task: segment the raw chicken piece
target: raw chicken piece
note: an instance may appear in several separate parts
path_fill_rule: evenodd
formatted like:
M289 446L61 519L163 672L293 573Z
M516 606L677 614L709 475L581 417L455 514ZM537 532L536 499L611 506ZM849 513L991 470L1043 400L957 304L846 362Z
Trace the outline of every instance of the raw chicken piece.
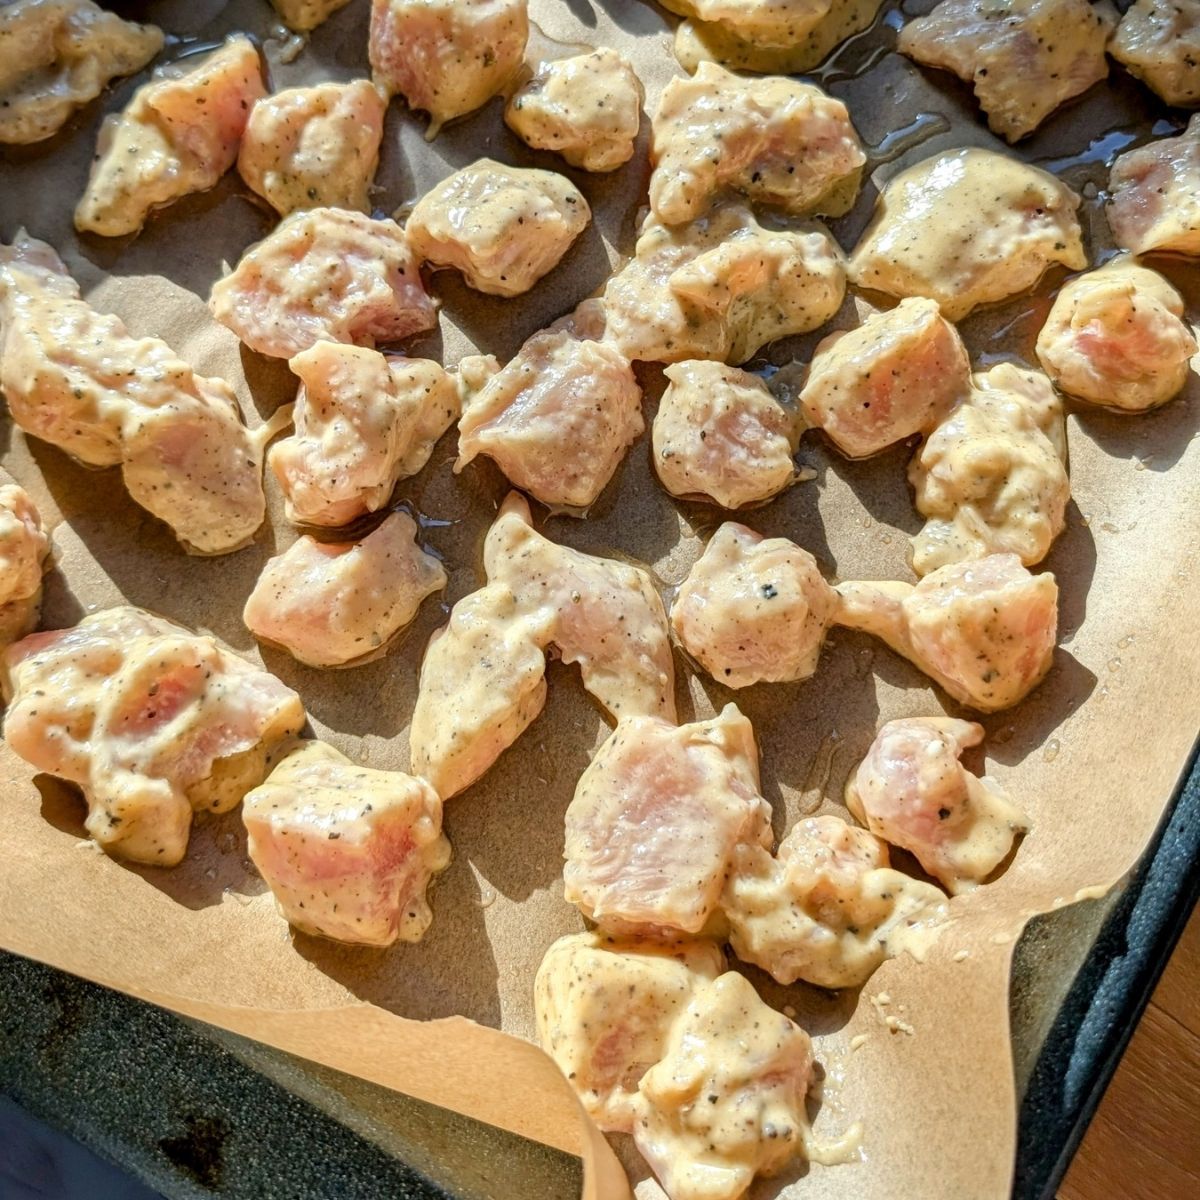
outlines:
M811 426L822 428L842 453L851 458L866 457L919 433L927 433L970 390L969 356L954 326L943 318L936 302L922 298L906 298L894 309L870 315L857 329L829 334L817 347L800 398L805 418Z
M256 638L282 646L300 661L314 667L341 666L374 654L412 621L424 598L446 587L446 575L441 563L416 543L416 525L408 514L396 511L362 541L323 543L304 535L284 553L269 560L245 606L243 620Z
M838 604L836 594L821 575L814 557L783 537L767 539L739 523L727 522L718 529L678 590L670 612L671 627L680 644L715 679L734 689L761 682L786 682L807 679L816 671L820 650Z
M591 211L584 196L566 177L549 171L514 168L486 158L459 170L438 184L415 205L404 229L409 243L419 257L439 267L452 267L461 271L470 286L487 294L510 297L524 293L555 266L591 220Z
M245 796L243 812L249 855L273 893L281 915L299 931L354 944L379 947L420 940L433 920L425 892L431 877L449 865L450 844L442 834L442 803L428 783L403 773L359 767L326 743L308 740L285 757L263 782Z
M198 63L188 58L163 68L151 82L140 87L122 113L107 116L101 128L86 189L75 210L76 229L112 237L139 232L152 210L168 205L184 196L212 188L237 159L239 145L252 105L266 94L258 51L245 35L236 35Z
M987 713L1015 705L1037 685L1049 670L1056 642L1058 590L1052 574L1031 575L1015 554L1006 553L945 566L924 577L916 586L900 582L846 582L836 587L840 603L835 622L876 635L932 678L960 703Z
M724 956L715 943L703 940L664 942L614 938L594 931L562 937L550 946L538 970L533 990L540 1042L574 1087L589 1115L604 1132L631 1132L637 1085L645 1070L663 1057L670 1031L699 987L717 977L724 968Z
M953 895L982 883L1008 855L1017 836L1029 829L1029 818L1011 802L995 780L970 773L957 761L965 749L981 744L985 732L979 724L947 718L915 718L890 721L880 729L866 757L847 784L846 798L848 809L876 835L912 853L928 873L939 880Z
M698 990L672 1029L663 1058L646 1072L640 1084L633 1138L671 1200L735 1200L743 1195L756 1175L773 1175L805 1151L807 1128L806 1097L812 1081L813 1056L810 1038L799 1026L764 1003L746 977L729 971Z
M1082 270L1087 264L1076 212L1081 199L1056 177L1001 153L971 148L947 151L918 163L890 179L881 194L875 216L850 259L849 277L861 286L898 296L926 296L938 301L946 320L957 321L979 305L999 301L1033 287L1051 263Z
M704 216L714 196L726 188L800 216L821 211L837 217L852 206L866 159L844 104L813 86L782 77L745 79L707 61L690 77L675 78L666 86L652 121L650 200L651 211L666 225L678 225Z
M945 896L937 888L890 868L887 847L876 835L829 814L800 820L782 841L774 857L758 846L740 849L721 904L729 923L730 942L737 956L766 970L779 982L788 985L799 979L828 989L862 985L884 960L907 950L919 954L946 913Z
M49 550L49 540L43 528L40 514L29 495L18 485L0 483L0 647L4 647L26 634L35 625L41 601L43 575Z
M214 318L235 332L248 347L266 355L289 359L323 340L362 344L397 341L436 326L437 307L426 293L416 258L399 226L391 220L375 220L359 213L333 208L318 208L289 215L266 239L247 250L234 270L213 285L208 306Z
M308 32L320 25L332 14L345 6L350 0L271 0L271 4L289 28L299 32Z
M794 417L776 400L760 377L724 364L698 360L675 364L664 371L670 382L659 402L652 433L653 462L657 475L669 493L682 497L698 496L730 509L770 499L797 479L793 455L796 432Z
M91 614L72 629L33 634L6 650L4 691L9 702L3 734L12 750L35 768L81 786L89 810L85 829L107 853L136 862L165 866L178 864L186 849L193 811L227 812L266 776L270 751L305 725L305 713L298 695L272 676L221 648L211 636L193 634L174 623L126 605Z
M910 21L900 33L896 49L926 66L945 69L971 84L992 130L1013 143L1033 132L1051 112L1108 75L1105 47L1117 17L1108 3L1093 4L1084 0L944 0L927 16Z
M966 398L932 433L911 461L909 472L918 510L926 519L926 526L912 540L912 568L920 576L947 565L1005 552L1016 554L1027 567L1039 563L1064 527L1066 507L1070 497L1064 412L1060 398L1044 375L1008 364L1001 364L976 376Z
M399 479L416 474L428 460L436 442L459 413L463 389L481 384L494 365L493 360L471 357L462 363L457 379L434 361L387 356L368 348L319 341L290 360L289 368L302 380L295 407L295 433L272 446L267 460L285 495L287 520L302 524L337 527L386 506Z
M632 159L639 129L644 90L629 61L612 48L600 48L591 53L543 63L534 75L512 94L505 111L505 123L531 148L557 152L571 165L591 172L609 172Z
M57 133L77 108L92 101L112 79L137 72L161 50L165 38L159 27L128 22L86 0L14 0L0 8L0 143L27 144L47 139Z
M564 894L590 920L613 933L670 937L701 932L715 912L738 845L772 846L771 807L760 794L758 753L750 721L731 703L715 719L677 726L657 716L623 717L581 776L566 815Z
M1200 113L1191 118L1186 130L1176 137L1158 139L1119 156L1114 162L1109 179L1108 222L1118 245L1136 254L1158 251L1170 251L1200 257Z
M1129 72L1149 86L1163 101L1172 106L1193 107L1200 103L1200 0L1135 0L1122 17L1116 33L1109 44L1109 51Z
M238 156L238 170L246 184L284 216L295 210L323 206L369 211L369 188L378 163L387 100L370 82L360 79L345 83L327 83L284 90L259 100L250 113Z
M670 363L691 359L712 359L741 364L769 341L818 328L838 310L845 292L845 271L841 251L825 229L814 225L808 232L766 230L743 205L726 206L688 225L670 228L648 213L640 231L633 260L609 280L604 295L608 336L629 359Z
M629 361L613 346L560 328L540 332L525 342L515 358L468 401L459 423L459 455L454 467L456 474L481 453L495 460L511 482L548 506L584 510L600 496L629 448L644 430L640 389Z
M676 57L686 71L694 71L704 61L717 61L732 69L791 75L809 71L825 60L842 42L873 24L882 0L664 0L663 7L692 19L681 22L676 31L674 47Z
M392 94L403 94L410 108L428 111L431 119L426 138L432 139L447 120L472 112L504 89L521 65L529 32L527 0L372 0L369 57L375 81Z
M1185 321L1183 298L1163 276L1123 256L1101 268L1073 279L1062 288L1037 339L1037 355L1048 375L1062 390L1090 402L1135 413L1157 407L1176 396L1186 383L1198 342Z
M90 466L120 466L133 499L167 524L186 547L205 554L226 553L245 544L263 522L265 507L258 446L241 421L234 390L222 379L199 376L158 338L133 338L117 316L99 313L79 297L79 289L52 248L20 231L11 246L0 246L0 384L13 419L27 433L50 442Z
M580 663L584 687L616 718L647 714L675 720L673 663L664 607L647 571L614 560L588 555L551 542L533 529L527 503L515 492L504 501L484 545L487 585L456 603L446 626L432 636L421 668L419 690L410 731L414 772L428 779L445 800L478 779L539 714L546 699L545 651L554 644L563 663Z

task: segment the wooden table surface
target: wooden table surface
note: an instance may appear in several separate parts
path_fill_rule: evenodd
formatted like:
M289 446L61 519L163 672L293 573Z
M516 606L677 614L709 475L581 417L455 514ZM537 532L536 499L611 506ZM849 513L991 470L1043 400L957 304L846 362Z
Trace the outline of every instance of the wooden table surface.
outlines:
M1200 1197L1200 910L1194 912L1059 1191L1059 1200L1195 1200Z

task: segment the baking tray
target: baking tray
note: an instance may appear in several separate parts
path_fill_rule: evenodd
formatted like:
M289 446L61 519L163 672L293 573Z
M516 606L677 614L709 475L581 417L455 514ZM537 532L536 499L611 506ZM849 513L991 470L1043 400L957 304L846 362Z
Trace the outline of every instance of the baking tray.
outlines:
M172 1014L26 959L0 953L0 1089L23 1107L131 1171L170 1200L325 1197L406 1200L574 1200L580 1188L579 1162L568 1155ZM1084 901L1031 920L1016 948L1010 1002L1020 1113L1013 1200L1046 1200L1053 1197L1200 892L1200 767L1195 754L1159 830L1137 868L1124 883L1101 899Z

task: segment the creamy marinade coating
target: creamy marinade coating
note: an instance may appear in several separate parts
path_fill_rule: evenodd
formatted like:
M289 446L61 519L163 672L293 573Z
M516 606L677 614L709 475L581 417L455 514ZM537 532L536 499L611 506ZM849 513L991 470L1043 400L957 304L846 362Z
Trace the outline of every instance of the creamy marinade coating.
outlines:
M239 173L245 182L284 216L295 210L316 207L339 207L363 211L369 210L369 190L378 162L387 100L369 81L360 79L344 83L322 83L314 86L290 88L259 99L253 106L243 134L237 160Z
M546 505L580 511L593 504L610 481L629 448L645 429L641 410L642 394L630 363L615 346L588 335L596 332L570 318L528 339L515 357L469 398L459 422L459 452L454 467L456 474L480 454L494 459L512 483Z
M410 731L413 772L429 780L445 800L478 779L539 714L546 700L545 654L552 644L565 663L580 663L584 687L614 716L645 714L675 720L674 673L666 616L658 593L645 570L554 544L533 529L527 503L514 492L503 503L483 547L487 585L455 603L448 624L434 634L425 653Z
M4 656L5 739L14 752L37 769L79 785L88 804L87 832L107 853L132 861L163 866L176 865L185 853L194 811L228 812L267 774L270 751L304 726L305 712L298 696L274 677L225 650L215 640L134 608L122 605L90 615L73 628L34 634L11 646Z
M592 214L585 198L568 178L551 171L514 168L485 157L443 179L415 205L405 225L405 236L416 255L437 267L452 267L460 270L469 286L488 294L510 297L526 292L559 261L590 221Z
M644 90L629 61L612 48L599 48L589 53L541 63L536 72L513 93L505 109L505 123L531 147L559 153L569 164L593 172L609 172L619 167L632 158L639 129Z
M133 338L117 316L98 312L80 298L79 289L54 250L21 230L11 246L0 245L0 384L14 421L29 434L44 439L91 466L120 466L132 499L168 524L185 547L204 554L226 553L243 545L261 525L265 512L259 448L241 420L234 391L223 379L200 376L157 338Z
M291 213L267 238L248 249L232 272L212 285L208 306L215 320L231 329L249 348L271 357L291 358L323 340L356 344L398 341L436 325L437 307L425 291L417 259L399 226L392 220L376 220L357 212L325 207Z
M53 137L77 108L93 100L112 79L139 71L160 51L165 37L155 25L131 23L87 0L15 0L0 9L0 143L27 144Z
M390 94L402 94L411 109L425 110L431 115L427 137L432 139L446 121L476 110L508 84L522 63L529 31L528 0L372 0L368 53L374 80Z
M258 51L245 35L235 35L197 64L187 59L164 68L152 81L139 89L125 109L104 119L86 188L75 210L75 225L78 230L114 237L138 232L152 211L193 192L209 190L236 161L240 140L253 104L266 93Z
M683 497L698 496L730 509L769 499L798 479L793 453L798 436L797 423L758 376L720 363L698 360L673 364L664 371L669 383L660 400L653 424L652 443L653 466L660 481L670 494Z
M1066 506L1070 498L1065 421L1062 402L1048 379L1043 374L1004 363L976 375L960 404L935 428L910 462L909 473L918 511L926 518L926 526L912 540L912 566L919 576L949 564L1011 551L1028 567L1042 560L1065 525Z
M888 722L879 731L866 756L847 782L846 803L851 812L879 837L914 854L923 867L953 894L968 890L985 881L1009 854L1015 838L1029 828L1029 820L991 777L977 777L957 761L964 750L981 744L985 732L979 724L948 718L919 717Z
M1078 270L1088 265L1076 212L1081 199L1055 177L1005 154L972 148L946 151L921 161L890 179L881 192L874 218L850 258L848 275L857 285L899 297L925 296L937 301L946 320L957 321L979 305L1001 300L1032 287L1053 262Z
M399 479L416 474L427 463L435 444L460 412L463 397L482 385L497 367L491 357L467 356L452 374L432 360L388 356L369 348L320 341L289 360L290 370L301 380L294 413L295 433L272 446L267 461L285 496L287 520L303 525L338 526L386 506Z
M451 847L442 833L442 802L426 781L398 772L360 767L325 743L307 740L283 758L264 781L246 795L243 810L249 856L272 890L281 915L299 931L359 945L385 947L398 941L419 942L433 918L425 893L431 877L449 865Z
M424 598L446 587L446 574L441 562L417 545L415 521L405 512L392 513L364 539L347 542L322 542L304 535L284 552L268 561L244 606L243 621L258 639L282 646L298 660L314 667L343 666L379 652L414 618Z
M771 205L795 215L841 215L852 205L866 158L845 106L816 87L781 77L744 79L713 63L702 63L693 76L673 79L664 89L652 121L651 160L655 167L649 185L650 210L666 225L678 225L703 216L715 194L727 188L757 203Z
M1108 2L1094 4L1085 0L944 0L932 12L909 22L900 33L896 49L923 64L951 71L972 85L991 129L1012 143L1029 134L1055 109L1108 75L1105 47L1117 17Z
M1070 280L1060 291L1037 339L1036 353L1052 382L1072 395L1089 402L1131 412L1145 411L1169 401L1183 389L1191 369L1190 361L1197 349L1197 340L1185 320L1183 297L1163 276L1122 255L1099 269Z
M332 14L345 6L350 0L271 0L271 4L289 28L301 32L308 32L320 25Z
M685 225L670 227L648 212L639 232L633 259L608 280L603 296L607 322L606 335L629 359L670 363L691 359L713 359L739 365L767 342L817 328L837 311L845 292L846 273L841 251L827 231L815 222L801 230L764 229L745 205L728 203Z

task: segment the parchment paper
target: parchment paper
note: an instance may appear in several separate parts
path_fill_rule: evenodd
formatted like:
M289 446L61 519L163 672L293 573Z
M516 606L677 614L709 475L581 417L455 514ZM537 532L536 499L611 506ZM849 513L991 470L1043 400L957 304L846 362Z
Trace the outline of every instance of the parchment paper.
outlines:
M1074 504L1047 564L1062 586L1061 643L1050 677L1025 704L987 719L987 764L1033 817L1033 827L1002 880L953 903L954 920L923 965L906 958L885 964L860 992L779 987L750 970L762 993L813 1033L826 1079L815 1128L829 1138L862 1119L863 1155L850 1165L805 1168L757 1186L755 1195L793 1197L1002 1197L1010 1184L1016 1124L1007 992L1012 945L1029 916L1110 886L1130 868L1158 821L1197 731L1200 616L1194 600L1200 388L1194 375L1185 397L1146 417L1074 411L1069 432ZM582 922L561 897L562 818L578 775L609 728L572 671L552 664L547 711L476 788L448 803L445 823L456 857L433 891L434 923L423 943L382 952L347 948L289 932L248 862L238 814L197 823L186 864L164 872L109 861L84 839L79 798L2 750L0 945L156 1003L584 1156L588 1196L624 1195L621 1171L548 1059L530 1045L532 976L547 945ZM209 284L273 223L232 174L210 193L175 204L134 240L76 239L70 226L101 112L124 104L135 84L126 80L51 142L0 157L0 232L7 241L20 224L59 247L95 305L120 313L135 332L160 334L199 368L237 383L249 421L257 425L293 392L285 365L241 351L235 338L206 317ZM270 482L271 519L250 548L220 559L187 558L162 526L128 501L116 472L91 472L3 423L3 465L30 491L52 525L56 567L48 581L43 626L53 629L123 599L209 631L252 658L259 653L239 617L263 561L294 539ZM815 809L838 807L845 778L886 718L952 711L916 670L865 637L836 632L811 682L731 693L678 662L680 720L708 714L733 697L755 724L778 834ZM905 482L906 447L863 463L845 463L809 434L799 455L817 476L742 519L765 533L787 535L812 551L832 578L907 577L905 538L919 526ZM453 363L470 348L510 356L524 338L601 286L612 264L629 251L647 176L644 132L637 160L613 176L569 172L592 202L596 221L545 283L515 302L479 297L444 272L432 284L444 302L440 334L409 349ZM878 147L874 182L945 145L993 144L966 89L889 53L899 16L888 7L874 30L850 43L821 79L848 104L864 141ZM382 661L325 674L266 650L262 661L303 695L315 733L373 767L407 768L407 729L422 648L448 609L427 602L408 638ZM651 565L666 589L680 581L722 513L670 500L653 479L644 436L586 522L558 516L545 522L551 537L592 552L619 554ZM1084 217L1094 261L1110 252L1100 201L1105 155L1147 135L1163 110L1115 68L1110 83L1062 111L1016 153L1054 168L1086 196ZM430 519L427 536L451 572L446 606L481 583L481 541L507 485L485 460L453 477L454 436L397 495ZM425 146L424 120L391 106L377 206L391 213L450 170L482 155L564 170L505 131L496 102ZM666 14L650 5L614 0L532 0L548 54L581 44L613 44L631 56L647 86L649 111L672 71ZM366 74L366 2L353 0L290 65L271 63L273 86ZM1030 352L1061 271L1030 296L966 321L962 331L980 364ZM176 2L144 7L190 51L235 28L270 35L268 5ZM872 185L834 233L849 248L866 221L876 191ZM1200 278L1180 260L1157 264L1187 293L1195 321ZM771 363L807 357L812 337L771 348ZM663 385L659 371L644 370L648 422ZM912 1032L889 1032L887 1014ZM643 1177L638 1196L660 1194Z

